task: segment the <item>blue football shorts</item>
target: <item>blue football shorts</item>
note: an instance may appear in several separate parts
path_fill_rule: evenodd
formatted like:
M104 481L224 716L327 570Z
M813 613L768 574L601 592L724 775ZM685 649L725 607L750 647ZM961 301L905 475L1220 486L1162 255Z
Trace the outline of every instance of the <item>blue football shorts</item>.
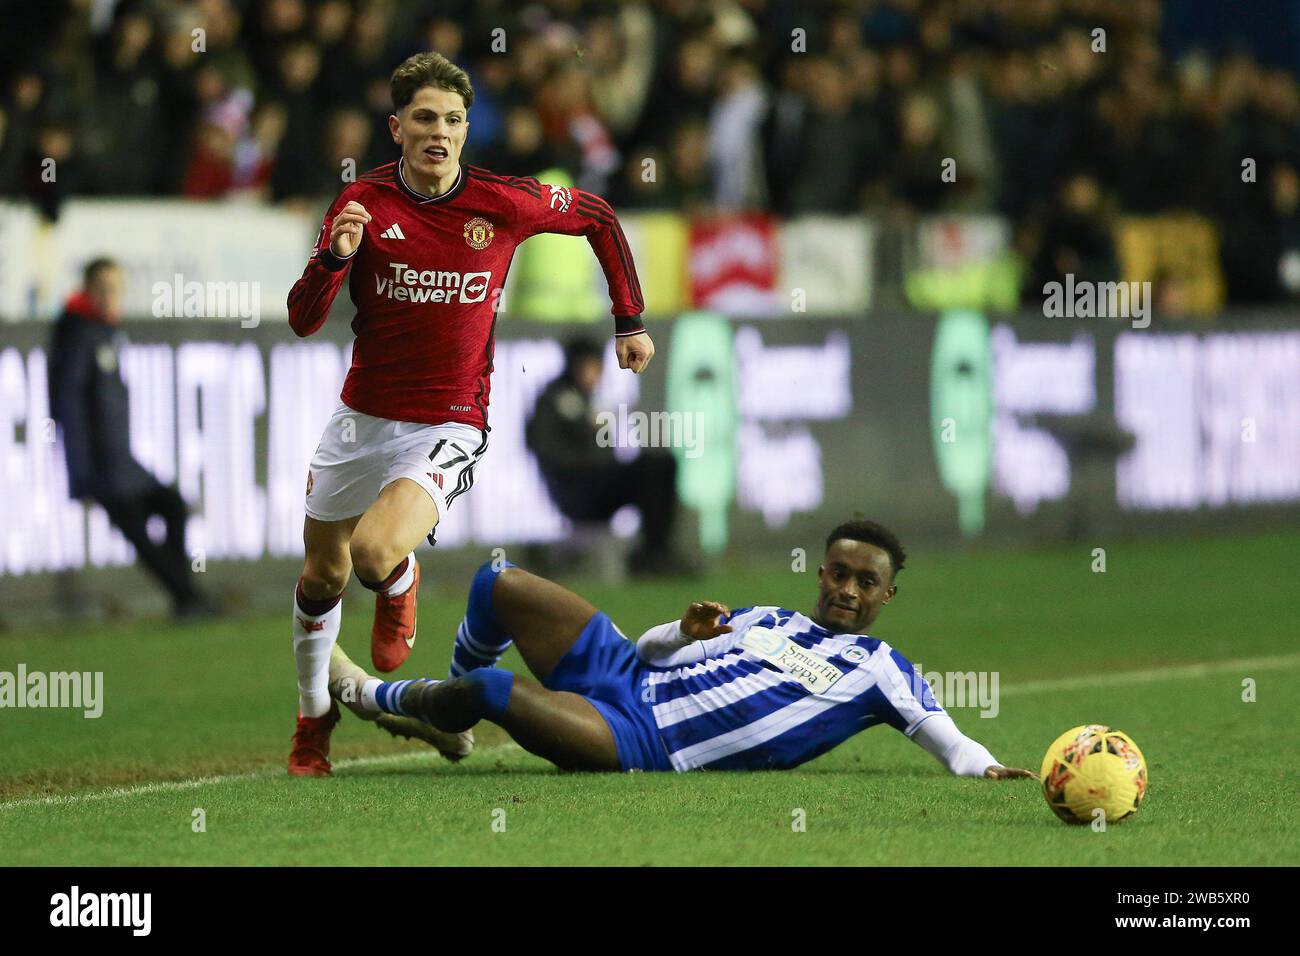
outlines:
M606 614L598 611L584 628L575 644L558 663L543 684L550 690L576 693L588 699L602 715L613 734L621 767L624 771L635 770L672 771L672 767L651 711L651 704L642 700L642 682L650 673L635 653L635 645L621 634Z

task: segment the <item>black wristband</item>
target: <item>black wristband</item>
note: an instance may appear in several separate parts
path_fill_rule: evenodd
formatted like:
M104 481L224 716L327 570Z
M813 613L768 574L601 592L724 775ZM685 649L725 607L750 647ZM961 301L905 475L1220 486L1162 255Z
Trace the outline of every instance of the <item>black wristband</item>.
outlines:
M645 332L645 326L639 314L625 316L615 315L615 336L625 336L639 334Z
M322 264L328 271L335 272L345 269L356 255L357 249L347 257L340 257L333 253L331 246L327 244L322 251L319 258Z

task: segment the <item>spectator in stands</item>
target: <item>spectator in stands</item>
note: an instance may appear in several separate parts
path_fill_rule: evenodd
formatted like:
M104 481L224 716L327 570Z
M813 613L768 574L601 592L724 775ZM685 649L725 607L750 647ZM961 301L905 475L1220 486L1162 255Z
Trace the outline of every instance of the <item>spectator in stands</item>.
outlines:
M354 107L338 110L329 119L326 130L325 162L321 164L321 180L324 193L340 189L344 186L344 174L350 170L351 176L348 181L367 170L361 165L368 150L372 129L366 114Z
M531 106L517 105L508 110L505 117L503 141L495 149L484 151L482 165L504 175L523 176L534 176L558 163L554 149L546 142L539 117Z
M908 209L922 213L936 212L948 207L957 200L962 184L960 166L948 167L954 170L956 178L944 178L945 165L951 157L941 147L939 140L940 108L935 99L928 94L917 92L905 97L899 105L898 119L899 129L898 149L890 171L891 193Z
M233 167L235 140L226 129L215 123L205 122L197 130L184 185L184 196L195 199L216 199L225 196L233 184Z
M176 488L164 486L132 457L129 440L129 399L119 366L119 355L126 338L118 327L122 311L124 279L122 270L112 259L98 258L85 265L83 289L69 299L53 330L49 361L50 408L62 434L71 496L102 505L110 520L134 547L139 559L171 596L174 616L180 619L218 614L217 606L198 589L191 574L191 558L185 546L186 505ZM148 530L149 518L160 515L166 527L165 541L156 544Z
M606 126L594 107L589 72L577 63L564 62L556 66L538 91L536 98L542 125L548 139L572 150L577 162L573 172L576 183L580 188L600 194L607 192L609 178L620 166L620 155Z
M286 125L271 183L273 195L278 199L314 199L337 192L338 174L325 169L323 158L324 124L322 120L322 99L318 85L322 64L318 46L307 40L294 40L284 48L277 62L278 80L275 95L286 108Z
M195 76L195 89L202 117L197 125L184 184L184 194L194 198L221 198L240 183L237 178L238 152L241 144L248 139L254 98L251 87L215 60L200 67Z
M671 134L668 152L650 149L638 156L631 157L624 168L622 177L611 191L610 198L619 208L640 209L671 209L690 214L710 215L714 212L712 186L708 161L708 131L703 121L696 118L687 118L679 123ZM654 161L652 166L646 166L646 159Z
M251 117L248 134L235 145L232 173L232 189L255 199L265 200L269 198L269 183L274 167L279 145L283 137L286 123L285 110L274 100L263 103L256 107Z
M592 400L602 374L603 348L594 342L579 338L566 344L564 371L541 392L526 428L526 443L534 454L549 492L561 512L576 524L606 523L619 508L634 504L641 514L641 546L629 556L628 571L633 574L673 573L686 567L672 552L670 544L677 511L676 462L671 453L656 449L643 449L636 459L626 463L616 460L612 441L603 441Z
M20 169L19 181L25 195L48 221L52 222L58 219L63 202L70 196L79 192L87 185L89 177L85 164L75 152L72 125L60 118L52 117L43 121Z
M844 71L828 58L819 58L806 68L802 110L789 118L781 133L784 142L769 136L767 145L783 154L774 161L795 175L793 182L777 195L785 194L783 212L793 215L809 213L850 213L862 211L864 187L876 176L883 146L878 129L869 117L854 110L854 89ZM786 153L796 143L797 150L792 156ZM934 180L939 176L936 163Z
M96 109L88 117L85 141L101 143L102 161L95 163L97 190L105 194L126 195L148 194L158 187L156 176L157 157L154 131L160 122L158 113L160 93L154 59L148 55L154 40L154 22L139 8L127 7L114 23L109 44L99 50L95 85Z
M1066 274L1072 274L1076 282L1107 282L1118 280L1119 268L1114 244L1112 215L1096 178L1089 172L1080 170L1072 173L1061 188L1058 205L1047 213L1037 231L1036 253L1033 259L1030 287L1025 290L1028 302L1042 297L1044 284L1051 282L1065 282Z
M14 76L4 99L0 101L0 190L4 190L7 185L19 183L24 176L38 132L41 102L44 94L44 82L36 71L22 70Z
M684 39L677 48L674 56L655 84L655 99L672 104L673 111L677 116L706 117L714 101L720 53L716 45L707 34L698 33ZM651 109L648 117L655 128L646 129L646 136L663 146L662 115Z
M643 115L650 89L655 64L653 39L654 19L646 3L632 2L618 5L616 14L598 15L589 22L584 39L585 56L593 75L592 95L596 105L609 124L611 133L620 138L626 138Z
M715 205L722 211L746 211L762 208L765 202L760 128L769 104L759 70L747 56L735 53L724 62L719 75L719 96L712 110L709 124Z
M938 87L941 106L939 143L945 157L961 157L955 187L957 209L964 212L988 212L993 209L997 191L997 157L991 124L991 107L988 95L979 79L978 58L973 50L963 46L950 50L942 80Z
M338 193L339 173L329 146L362 141L350 118L330 131L329 120L358 109L372 127L358 171L394 158L386 126L390 64L416 48L463 55L483 97L469 160L522 175L558 164L580 185L609 193L615 204L696 214L763 203L779 216L885 210L903 213L995 208L1023 234L1041 228L1072 169L1089 166L1119 215L1192 211L1210 219L1221 238L1221 259L1231 301L1265 301L1282 295L1269 264L1265 269L1256 222L1272 215L1267 173L1277 163L1300 164L1300 92L1294 66L1283 70L1222 37L1195 36L1213 55L1175 41L1187 17L1160 19L1169 1L1021 0L993 4L948 0L799 4L638 0L612 5L549 0L518 6L469 0L405 4L374 0L121 0L12 4L0 42L0 193L29 197L51 217L67 195L265 195L272 200L317 203ZM946 156L958 160L957 183L942 183L934 165ZM750 162L748 143L759 123L762 163ZM1258 180L1243 181L1239 165L1248 157L1259 164ZM48 159L57 160L57 182L40 178ZM1106 52L1096 48L1098 28L1105 30Z

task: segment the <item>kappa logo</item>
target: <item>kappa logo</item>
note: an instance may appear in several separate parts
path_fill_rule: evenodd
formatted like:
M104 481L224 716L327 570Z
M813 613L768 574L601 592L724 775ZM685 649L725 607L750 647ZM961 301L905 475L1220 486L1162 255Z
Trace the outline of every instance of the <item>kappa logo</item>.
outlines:
M811 693L820 694L827 692L844 676L844 672L813 649L804 647L773 629L757 626L748 629L740 640L739 645L786 675L786 679L797 682Z
M403 240L406 238L398 223L394 223L380 234L382 238L390 239Z
M310 632L322 631L325 626L324 620L314 622L310 621L304 617L298 615L297 620L299 624L305 631Z

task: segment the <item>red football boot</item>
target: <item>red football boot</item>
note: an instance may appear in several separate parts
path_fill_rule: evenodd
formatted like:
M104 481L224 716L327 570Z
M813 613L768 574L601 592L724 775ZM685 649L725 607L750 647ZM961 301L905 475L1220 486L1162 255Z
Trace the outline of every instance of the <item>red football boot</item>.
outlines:
M420 575L419 563L414 563L412 584L402 595L393 598L382 592L377 592L371 639L372 662L379 672L392 672L407 660L416 638L416 606Z
M288 769L290 776L321 777L332 775L331 765L328 758L331 732L341 717L337 703L331 701L330 711L318 718L297 717L297 728L292 740L293 746L289 759Z

